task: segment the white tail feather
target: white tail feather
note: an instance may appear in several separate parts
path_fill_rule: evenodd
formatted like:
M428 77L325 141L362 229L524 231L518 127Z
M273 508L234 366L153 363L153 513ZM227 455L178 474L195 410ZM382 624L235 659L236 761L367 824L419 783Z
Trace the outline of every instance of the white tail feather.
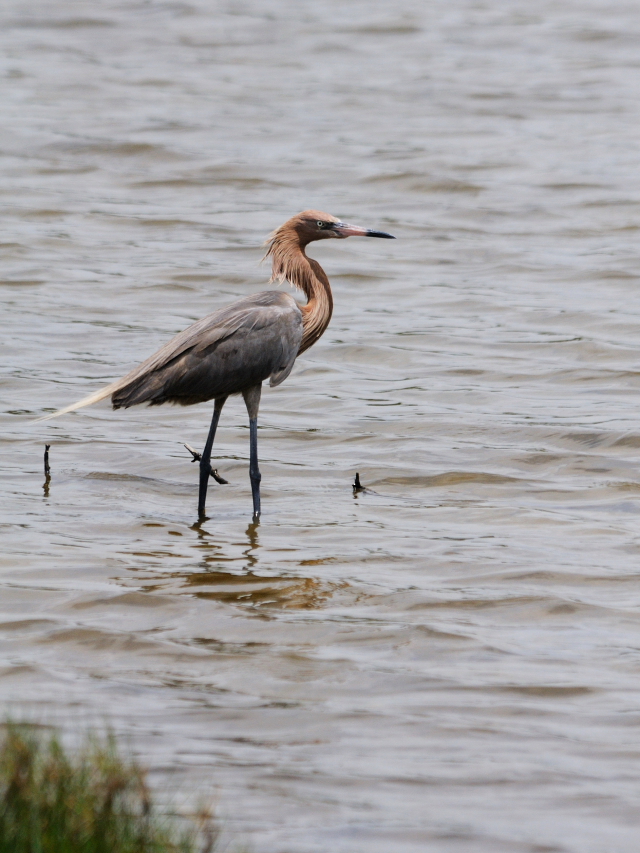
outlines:
M48 420L69 413L98 402L108 397L121 387L123 380L119 380L108 385L75 403L43 417L37 419L33 422L39 422Z

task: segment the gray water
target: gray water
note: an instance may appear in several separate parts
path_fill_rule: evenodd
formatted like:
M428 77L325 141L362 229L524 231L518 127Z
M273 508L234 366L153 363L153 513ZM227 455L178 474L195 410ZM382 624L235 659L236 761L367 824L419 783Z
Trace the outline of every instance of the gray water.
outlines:
M142 757L160 791L177 792L177 809L212 794L228 841L261 853L432 851L436 853L637 853L640 824L640 281L640 5L622 2L339 0L192 0L185 2L4 0L1 15L1 265L0 698L3 710L77 730L106 722ZM197 472L182 444L203 445L212 407L110 410L106 403L54 421L33 425L33 418L68 404L120 376L193 320L237 298L264 288L270 271L259 263L264 236L294 213L309 206L398 236L396 242L352 239L313 247L333 284L336 307L330 328L281 387L263 393L260 436L264 510L260 525L252 525L246 413L236 398L224 410L214 461L230 485L210 487L208 522L196 528ZM43 489L43 443L51 443L52 481ZM357 470L368 490L354 497L350 485Z

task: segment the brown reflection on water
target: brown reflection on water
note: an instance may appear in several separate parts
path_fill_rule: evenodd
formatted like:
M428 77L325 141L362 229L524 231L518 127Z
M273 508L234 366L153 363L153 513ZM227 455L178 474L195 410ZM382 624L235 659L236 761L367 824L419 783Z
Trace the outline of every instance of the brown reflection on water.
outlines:
M223 546L215 543L215 537L204 529L205 522L197 522L191 529L196 532L198 538L196 547L199 555L199 566L194 572L169 572L158 582L156 573L152 582L147 581L144 586L150 593L170 589L174 592L183 591L198 598L260 609L261 613L270 608L299 609L313 609L322 607L334 593L348 588L347 582L327 583L318 578L287 575L280 576L268 574L261 575L259 571L259 522L251 522L245 530L246 547L242 546L242 558L231 558L236 567L234 571L218 568L230 560L225 555ZM144 554L155 558L157 553Z

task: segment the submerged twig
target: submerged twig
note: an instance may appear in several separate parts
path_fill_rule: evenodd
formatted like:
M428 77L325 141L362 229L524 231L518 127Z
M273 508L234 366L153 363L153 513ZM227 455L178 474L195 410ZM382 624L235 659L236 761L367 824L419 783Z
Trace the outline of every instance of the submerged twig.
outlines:
M353 493L353 498L357 497L361 493L369 495L375 495L379 497L385 497L385 496L369 488L364 486L361 482L360 477L358 472L356 472L354 481L352 485Z
M224 484L228 484L229 481L220 476L217 469L213 469L210 465L210 476L218 483L222 485ZM188 444L184 444L184 446L192 455L192 462L200 462L202 458L202 454L194 449Z

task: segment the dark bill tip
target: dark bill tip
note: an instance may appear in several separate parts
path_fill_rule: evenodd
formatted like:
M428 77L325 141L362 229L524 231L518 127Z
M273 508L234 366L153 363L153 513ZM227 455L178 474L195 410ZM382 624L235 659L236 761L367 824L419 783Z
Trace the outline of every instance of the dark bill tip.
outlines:
M365 236L369 237L373 237L389 239L397 239L392 235L385 232L368 229Z

